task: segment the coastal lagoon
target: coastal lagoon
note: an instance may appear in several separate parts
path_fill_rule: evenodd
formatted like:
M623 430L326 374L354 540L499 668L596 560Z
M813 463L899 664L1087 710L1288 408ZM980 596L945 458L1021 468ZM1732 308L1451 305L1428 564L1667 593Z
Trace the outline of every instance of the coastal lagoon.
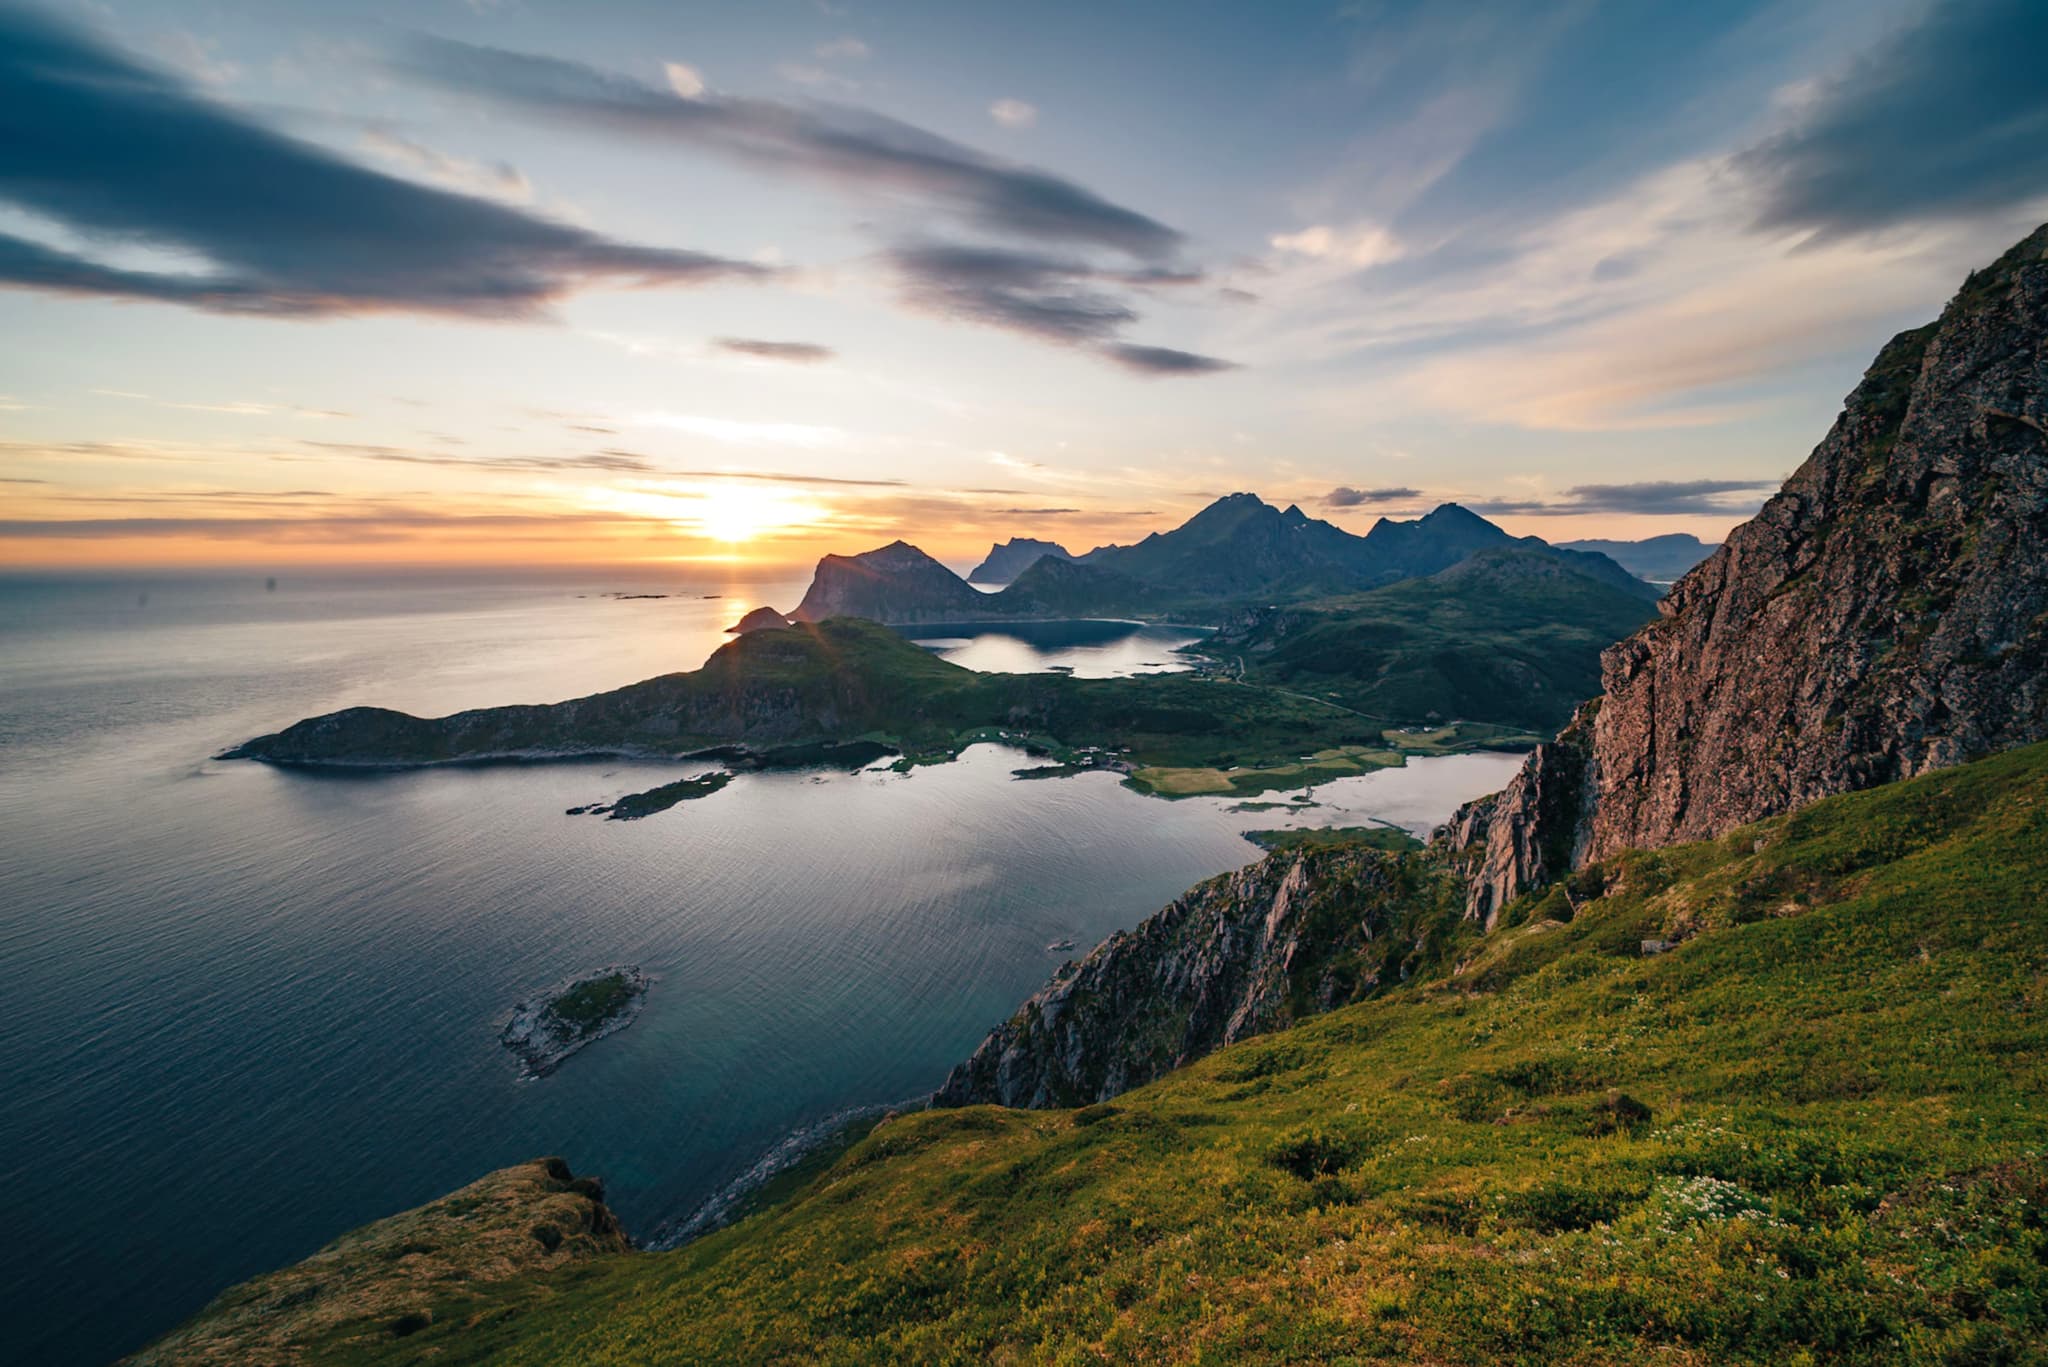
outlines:
M985 672L1038 672L1055 670L1083 677L1126 677L1139 674L1186 671L1193 663L1181 649L1199 643L1208 633L1204 629L1117 621L1074 621L937 624L903 629L906 636L953 663Z
M1258 857L1243 829L1387 819L1419 831L1507 778L1513 757L1462 755L1322 786L1310 811L1240 811L1224 798L1168 802L1132 794L1107 773L1016 783L1023 755L988 745L915 773L747 773L715 795L635 823L565 816L566 808L656 786L704 766L611 761L319 775L211 760L219 749L309 714L369 703L434 715L470 706L560 699L699 664L746 609L796 600L802 585L696 575L662 579L420 580L12 580L0 581L0 990L10 1018L0 1037L0 1219L0 1361L91 1364L138 1346L233 1281L304 1256L346 1228L439 1195L495 1167L548 1152L607 1179L612 1204L636 1235L687 1215L792 1130L849 1108L922 1096L1057 965L1062 938L1086 948L1204 878ZM514 1000L580 969L634 962L657 978L641 1018L540 1081L524 1081L494 1031ZM1110 642L998 646L1005 668L1064 663L1083 673L1172 658L1160 638L1123 639L1112 660L1075 657Z

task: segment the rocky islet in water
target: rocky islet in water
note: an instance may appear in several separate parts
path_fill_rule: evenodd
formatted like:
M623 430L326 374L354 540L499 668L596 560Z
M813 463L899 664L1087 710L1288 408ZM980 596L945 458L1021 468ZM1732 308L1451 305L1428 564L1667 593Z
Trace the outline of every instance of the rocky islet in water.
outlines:
M575 1052L630 1025L643 1006L652 978L635 965L614 965L567 979L517 1004L500 1034L500 1042L520 1059L527 1078L545 1077Z

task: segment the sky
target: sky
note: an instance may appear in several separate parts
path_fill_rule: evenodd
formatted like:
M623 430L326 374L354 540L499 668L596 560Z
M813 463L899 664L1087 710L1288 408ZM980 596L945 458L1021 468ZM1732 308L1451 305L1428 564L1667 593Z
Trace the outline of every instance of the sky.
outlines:
M1523 1L972 3L916 0L73 0L59 8L0 5L0 567L787 563L905 538L958 563L1013 535L1084 548L1173 526L1218 495L1246 489L1357 531L1452 500L1549 540L1686 532L1718 540L1806 457L1885 338L1932 318L1965 277L2048 216L2048 7L2037 0Z

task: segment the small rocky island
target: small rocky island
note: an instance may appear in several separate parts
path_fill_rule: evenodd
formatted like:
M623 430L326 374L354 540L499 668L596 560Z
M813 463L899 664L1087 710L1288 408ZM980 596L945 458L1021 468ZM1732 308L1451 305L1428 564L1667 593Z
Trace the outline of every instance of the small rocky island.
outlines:
M575 1052L630 1025L644 1004L652 979L635 965L614 965L571 978L517 1004L500 1034L500 1041L520 1059L526 1077L545 1077Z

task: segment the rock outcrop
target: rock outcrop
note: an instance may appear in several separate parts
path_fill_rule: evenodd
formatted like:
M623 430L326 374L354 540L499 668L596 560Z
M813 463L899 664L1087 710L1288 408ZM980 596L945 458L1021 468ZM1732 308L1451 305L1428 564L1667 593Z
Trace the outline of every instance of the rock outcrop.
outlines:
M1434 929L1459 915L1456 882L1418 857L1350 847L1274 854L1257 863L1203 883L1128 932L1118 932L1078 963L1069 962L949 1076L934 1101L941 1105L1075 1106L1112 1097L1225 1045L1364 997L1389 981L1405 980L1431 959Z
M878 549L851 556L827 555L818 562L811 585L791 618L814 622L847 615L890 624L973 621L989 611L987 599L948 568L913 545L898 540Z
M2048 225L1967 282L1936 323L1893 338L1856 388L1828 436L1756 516L1669 592L1661 619L1604 653L1603 694L1502 793L1459 814L1444 839L1467 850L1473 871L1470 914L1488 920L1516 893L1619 850L1705 838L1831 794L1886 783L2048 736Z
M728 634L741 635L756 631L777 629L791 625L791 619L772 607L762 606L745 614L732 626L727 629Z

